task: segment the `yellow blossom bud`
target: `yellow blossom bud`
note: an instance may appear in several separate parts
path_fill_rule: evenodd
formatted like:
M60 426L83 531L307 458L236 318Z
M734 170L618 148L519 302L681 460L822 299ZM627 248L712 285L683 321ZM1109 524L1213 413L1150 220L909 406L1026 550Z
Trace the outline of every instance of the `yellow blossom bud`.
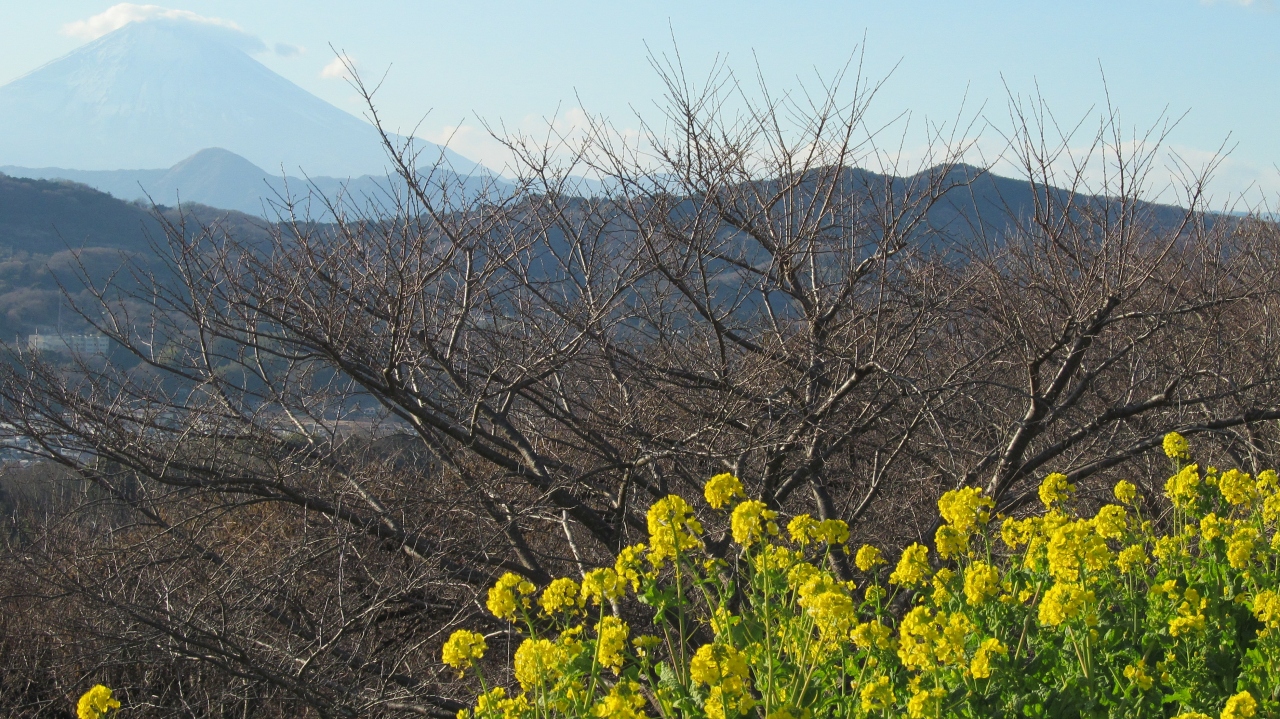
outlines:
M865 543L858 551L855 556L855 564L860 571L866 572L870 571L876 567L887 563L880 550L876 547Z
M454 632L442 647L442 661L460 672L472 666L475 661L483 657L487 647L484 637L479 633L463 629Z
M1132 504L1137 495L1137 487L1132 483L1126 480L1122 480L1115 485L1114 494L1117 500L1127 505Z
M709 478L704 487L704 496L709 505L714 509L721 509L735 498L745 499L745 491L741 480L730 473L722 473Z
M1183 436L1176 432L1170 432L1163 437L1163 449L1167 457L1172 459L1184 461L1189 461L1191 457L1190 452L1189 443Z

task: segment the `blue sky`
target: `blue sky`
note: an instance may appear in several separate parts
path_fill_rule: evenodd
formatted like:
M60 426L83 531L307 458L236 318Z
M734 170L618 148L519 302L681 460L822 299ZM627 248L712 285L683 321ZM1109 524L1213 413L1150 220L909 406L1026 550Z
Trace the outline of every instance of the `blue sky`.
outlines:
M756 61L773 88L787 88L841 68L865 40L865 74L875 79L891 74L872 111L878 117L953 118L963 100L995 125L982 132L991 148L1006 116L1006 85L1016 93L1041 92L1058 116L1075 120L1106 101L1101 73L1126 124L1147 126L1163 113L1183 117L1168 146L1194 161L1226 143L1234 149L1213 186L1219 194L1261 187L1273 200L1280 189L1280 19L1274 0L1129 0L1057 2L1022 1L776 2L486 2L278 0L159 0L164 8L227 21L262 40L267 49L256 56L269 67L346 110L361 111L347 85L326 67L335 59L329 45L347 52L366 77L387 76L379 97L380 111L396 127L409 128L426 116L419 133L436 140L452 134L457 151L493 163L499 150L482 132L478 118L530 130L552 115L571 124L581 107L625 127L635 124L635 112L650 113L662 90L645 50L671 51L673 35L687 66L700 74L721 54L742 75L753 73ZM38 3L0 0L0 85L76 47L117 17L160 10L78 0Z

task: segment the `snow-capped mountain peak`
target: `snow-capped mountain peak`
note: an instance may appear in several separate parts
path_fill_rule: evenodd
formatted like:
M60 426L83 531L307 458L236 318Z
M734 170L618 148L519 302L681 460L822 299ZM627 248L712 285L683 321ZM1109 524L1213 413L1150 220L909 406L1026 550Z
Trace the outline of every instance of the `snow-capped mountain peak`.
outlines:
M236 36L217 27L180 20L155 19L130 23L0 88L0 165L57 166L88 170L167 167L206 147L223 147L271 173L346 176L383 173L387 159L371 124L328 103L267 68L247 53ZM466 174L477 172L476 165L452 153L447 154L456 171ZM429 153L439 151L423 141Z

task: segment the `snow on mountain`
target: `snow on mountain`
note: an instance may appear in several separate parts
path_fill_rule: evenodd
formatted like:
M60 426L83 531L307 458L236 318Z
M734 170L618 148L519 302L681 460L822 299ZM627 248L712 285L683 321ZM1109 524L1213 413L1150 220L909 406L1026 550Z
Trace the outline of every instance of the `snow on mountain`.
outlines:
M130 23L0 88L0 165L77 168L83 170L169 167L205 148L222 147L267 172L345 177L385 174L386 157L372 125L320 99L262 65L218 29L187 21L159 19ZM424 141L423 160L431 161L443 150L455 171L464 174L489 174L473 162Z

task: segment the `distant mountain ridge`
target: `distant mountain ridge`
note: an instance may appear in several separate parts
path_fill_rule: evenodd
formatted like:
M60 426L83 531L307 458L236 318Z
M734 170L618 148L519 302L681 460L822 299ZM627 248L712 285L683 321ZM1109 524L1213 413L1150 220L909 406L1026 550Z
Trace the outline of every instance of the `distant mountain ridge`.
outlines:
M56 278L74 279L76 263L83 265L92 277L104 277L120 268L127 254L145 264L151 260L152 242L164 245L163 230L153 211L157 209L172 221L177 215L175 198L166 197L168 183L182 187L183 215L200 223L216 222L237 239L252 242L265 238L274 224L261 218L263 187L270 191L284 184L243 158L223 150L205 150L168 170L132 171L47 171L54 176L71 175L61 181L0 176L0 340L27 331L34 326L52 323L62 302ZM1026 181L1003 177L959 164L947 169L955 183L968 182L931 207L926 218L930 232L925 242L947 243L960 250L979 237L998 238L1009 230L1010 216L1025 218L1033 211L1037 191ZM846 179L852 186L901 192L914 178L886 177L866 170L850 169ZM156 187L151 196L160 207L118 199L85 185L90 181L130 196L139 183ZM1143 212L1158 227L1175 227L1182 218L1184 209L1148 203ZM360 192L379 192L375 178L356 178L346 188L356 198ZM314 177L316 187L331 197L342 180ZM245 213L207 206L213 204L241 204ZM291 184L303 182L293 178L288 189L296 196L306 191ZM1065 190L1050 190L1060 203L1065 200ZM1099 198L1081 197L1077 203L1105 202Z
M305 199L312 191L334 200L340 193L346 196L347 205L360 206L364 201L384 199L387 193L402 189L404 183L397 177L366 175L348 179L324 176L303 178L269 173L243 157L222 148L205 148L167 169L117 170L84 170L54 167L32 168L0 165L0 172L15 177L78 182L126 201L147 200L166 205L192 202L274 219L276 206L282 198ZM465 176L453 174L448 181L467 192L477 193L487 188L501 190L509 186L501 179L485 175ZM319 207L313 207L317 214L322 214Z
M378 133L371 124L328 103L265 67L221 33L195 22L157 19L132 22L0 87L0 164L30 167L56 167L101 170L167 167L205 148L222 147L259 167L317 176L352 177L384 174L387 162ZM432 143L417 141L428 162L443 154L455 171L465 175L487 172L477 164Z

